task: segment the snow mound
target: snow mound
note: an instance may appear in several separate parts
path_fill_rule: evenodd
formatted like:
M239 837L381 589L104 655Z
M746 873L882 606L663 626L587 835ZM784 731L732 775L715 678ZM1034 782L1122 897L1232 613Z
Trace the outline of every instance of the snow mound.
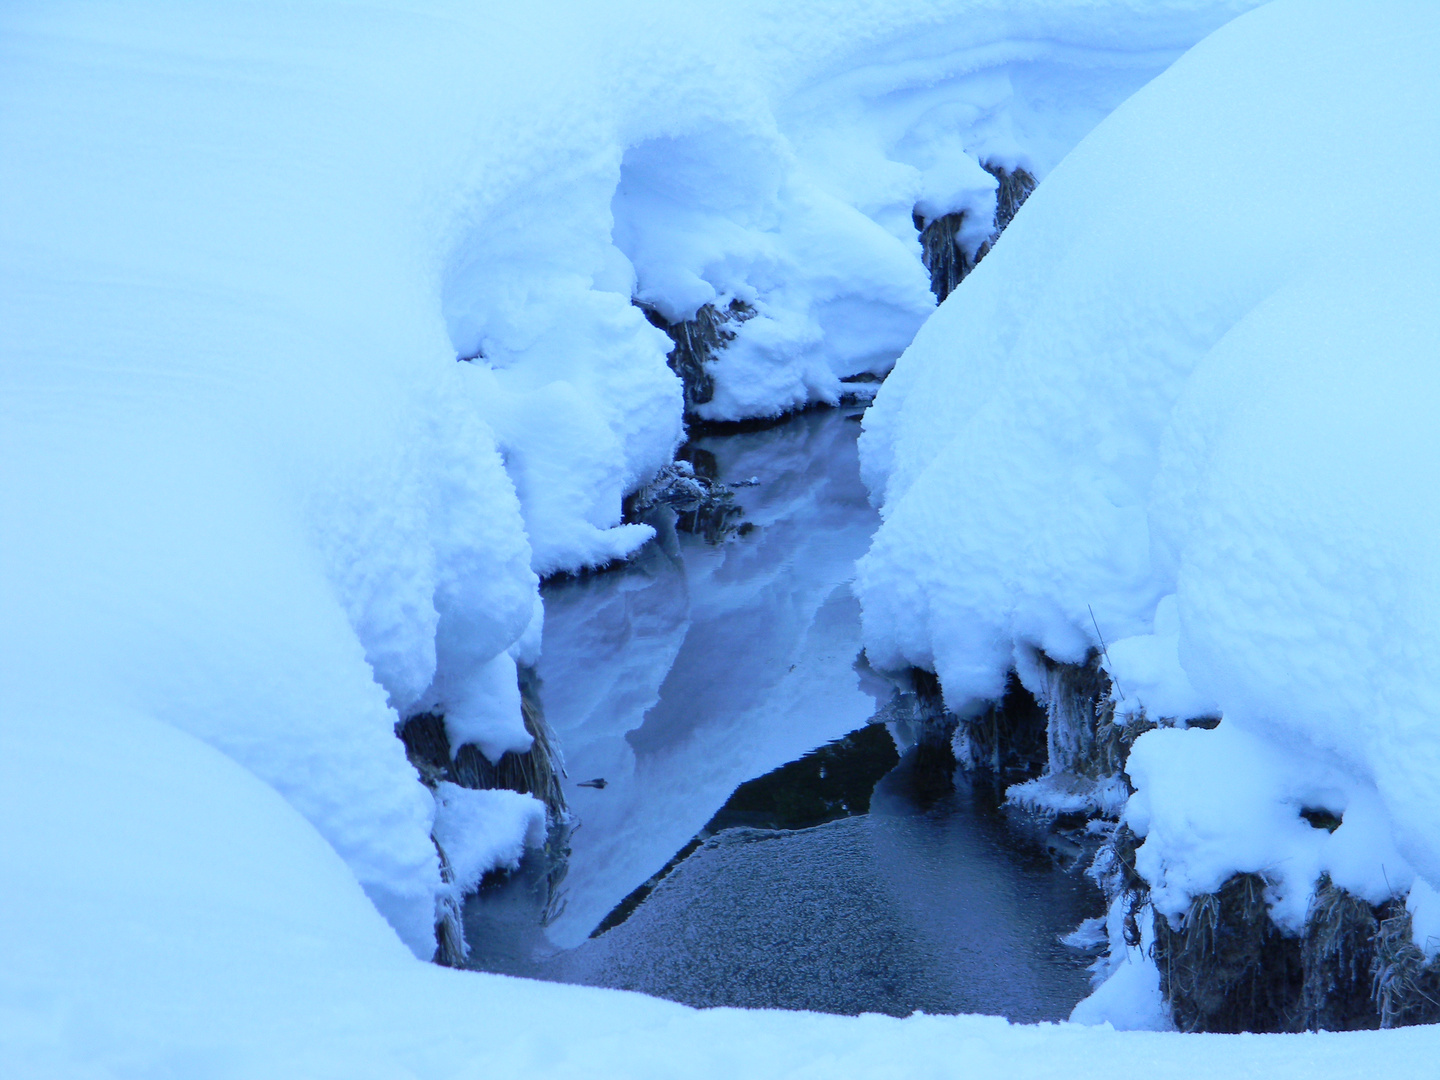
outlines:
M977 160L1028 155L1042 172L1110 107L1241 4L1192 0L1149 13L1124 2L1003 4L974 0L807 6L756 0L720 9L651 1L614 8L556 0L526 7L437 1L350 11L323 4L134 5L121 20L82 6L7 6L0 31L0 345L1 698L7 710L67 716L119 700L198 736L279 790L334 845L413 949L428 957L439 871L429 836L433 808L392 733L398 715L429 708L491 755L529 745L515 698L513 664L535 662L542 619L536 575L623 559L652 535L648 526L621 523L621 499L670 461L683 427L681 386L664 361L670 342L631 301L640 297L679 318L709 299L743 295L759 310L718 372L714 416L769 412L838 396L841 375L886 368L930 309L909 212L985 206Z
M485 154L474 163L444 271L441 306L456 353L481 366L497 429L518 488L541 574L624 555L623 536L595 533L618 522L619 498L664 464L679 435L678 392L662 361L670 343L632 305L632 299L672 325L738 301L753 312L710 368L713 385L694 411L713 421L768 415L841 398L844 377L886 372L933 308L913 220L966 210L980 240L994 217L996 180L981 163L1044 174L1105 114L1210 29L1252 4L1239 0L1186 0L1152 8L1114 0L1082 5L986 0L809 6L750 0L724 7L643 4L618 21L604 6L554 4L559 29L542 46L507 39L508 18L492 29L494 71L484 87L501 109L483 118Z
M859 588L872 661L934 667L954 708L998 695L1018 648L1077 663L1105 636L1119 686L1154 717L1223 713L1217 730L1156 730L1137 740L1129 768L1138 790L1126 815L1145 840L1138 861L1162 912L1246 869L1266 876L1277 922L1295 928L1319 873L1372 902L1440 879L1440 570L1436 555L1440 316L1432 299L1440 282L1440 94L1429 44L1440 31L1440 12L1425 4L1279 1L1220 29L1108 118L1039 187L992 254L923 328L868 413L861 445L867 478L886 518L862 567ZM1332 835L1300 815L1324 809L1344 821Z
M515 870L527 849L542 847L547 833L545 804L529 795L505 790L472 790L442 780L435 788L436 811L433 837L447 855L454 877L453 887L457 898L473 891L487 872L499 869Z

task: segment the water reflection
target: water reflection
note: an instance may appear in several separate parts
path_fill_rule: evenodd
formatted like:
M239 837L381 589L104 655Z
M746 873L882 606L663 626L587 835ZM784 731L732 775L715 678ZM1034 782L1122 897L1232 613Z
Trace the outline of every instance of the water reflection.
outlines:
M860 648L859 606L848 588L858 559L879 521L858 478L857 425L837 410L803 415L771 429L697 440L692 449L711 454L721 481L757 481L737 491L751 529L717 544L671 530L630 566L609 574L547 585L545 630L539 672L545 713L563 749L570 778L565 794L580 823L573 833L564 909L546 931L546 940L559 949L577 946L621 900L657 872L715 813L739 784L863 725L876 707L853 667ZM605 787L578 786L602 778Z
M543 705L568 759L567 799L578 817L560 904L536 859L465 905L472 967L548 979L634 989L698 1005L805 1008L844 1013L989 1012L1020 1020L1061 1019L1088 990L1084 962L1056 939L1102 906L1097 890L1072 866L1058 866L1038 839L996 809L988 791L972 791L913 748L902 756L886 726L865 724L893 690L859 664L859 610L848 583L877 523L858 478L854 423L835 411L801 416L774 429L700 440L722 481L759 481L738 491L750 528L717 545L671 530L621 571L549 585L541 678Z

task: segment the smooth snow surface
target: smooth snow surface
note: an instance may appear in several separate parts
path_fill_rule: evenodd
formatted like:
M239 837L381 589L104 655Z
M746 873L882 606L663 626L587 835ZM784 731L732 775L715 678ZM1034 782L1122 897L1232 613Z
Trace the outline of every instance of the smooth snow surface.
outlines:
M1036 650L1077 662L1103 632L1127 709L1174 717L1223 713L1218 730L1160 730L1139 738L1128 769L1138 788L1126 817L1146 841L1138 856L1159 910L1174 914L1238 870L1267 874L1276 920L1297 929L1319 873L1370 901L1440 882L1440 570L1436 557L1440 315L1433 299L1440 281L1440 86L1433 59L1440 9L1415 3L1281 2L1226 25L1110 116L1047 178L991 255L925 326L868 413L861 455L885 518L859 579L871 660L934 666L956 708L998 693L1007 669ZM1344 815L1333 836L1299 817L1309 807Z

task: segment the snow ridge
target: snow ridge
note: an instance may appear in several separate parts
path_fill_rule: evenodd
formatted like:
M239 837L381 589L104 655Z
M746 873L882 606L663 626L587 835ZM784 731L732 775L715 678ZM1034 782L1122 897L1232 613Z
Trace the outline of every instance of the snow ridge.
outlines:
M626 558L652 536L647 526L622 522L622 500L670 463L684 427L682 388L664 361L670 342L631 301L687 318L703 303L737 298L756 308L713 369L715 396L696 410L714 419L767 414L840 397L843 377L886 371L932 308L911 219L917 203L949 211L993 196L993 178L975 176L978 159L1022 162L1041 176L1098 118L1241 4L965 0L800 4L753 0L724 9L649 1L614 9L557 0L535 6L433 2L364 8L264 3L205 9L161 0L116 19L84 6L9 6L1 17L0 324L5 326L0 469L5 526L0 611L0 697L8 713L84 714L121 702L218 748L279 792L328 840L417 955L430 956L440 869L430 837L435 810L393 734L400 716L429 709L488 756L525 748L515 665L533 663L540 638L539 576Z
M1036 649L1058 663L1079 664L1104 639L1126 700L1157 718L1224 714L1219 728L1165 728L1139 736L1127 767L1136 789L1124 819L1144 840L1136 859L1158 912L1176 917L1238 873L1265 876L1269 914L1284 931L1299 932L1321 875L1371 905L1440 882L1440 759L1437 571L1431 537L1440 512L1433 497L1435 360L1440 325L1426 296L1435 287L1440 104L1425 43L1440 29L1431 8L1401 3L1279 2L1226 25L1106 119L1038 188L994 251L923 327L869 411L861 444L868 482L886 517L860 573L868 653L877 664L932 666L957 712L1000 696L1007 671ZM1300 817L1318 807L1343 821L1332 834Z

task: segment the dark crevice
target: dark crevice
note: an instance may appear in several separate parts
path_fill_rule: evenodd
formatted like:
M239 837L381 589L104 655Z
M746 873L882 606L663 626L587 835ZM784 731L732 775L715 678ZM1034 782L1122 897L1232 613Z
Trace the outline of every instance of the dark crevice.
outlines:
M980 714L964 722L960 730L962 738L956 741L964 749L958 756L961 764L972 770L982 770L997 788L1002 789L1009 784L1035 778L1043 772L1048 760L1047 719L1045 709L1020 682L1012 670L1008 676L1004 695Z
M1300 815L1312 828L1321 829L1333 833L1342 823L1342 816L1323 808L1307 808L1300 809Z
M691 319L673 324L653 306L638 300L634 301L652 324L668 334L674 344L666 359L683 384L685 409L688 414L697 406L711 401L714 393L714 379L707 366L736 336L735 327L756 315L755 308L740 299L732 299L723 309L712 303L703 304Z
M699 833L677 852L662 869L624 898L590 934L594 938L623 923L669 873L710 838L727 829L796 830L810 828L845 817L869 813L871 795L878 781L895 767L900 759L893 740L882 724L872 723L838 740L825 745L762 776L741 784Z
M959 239L967 224L967 212L963 210L928 220L915 213L915 226L920 235L923 262L930 274L932 291L941 303L983 259L1036 186L1036 178L1022 167L1007 170L993 162L982 166L997 179L996 209L989 235L972 253Z
M789 410L765 416L756 416L738 420L722 420L708 419L692 416L687 418L687 431L691 438L745 434L775 429L792 421L800 414L823 412L838 408L846 411L846 415L851 418L863 416L863 402L848 401L843 398L838 406L820 402L814 402ZM843 384L866 385L869 380L855 379L842 380ZM884 381L879 376L874 381Z

